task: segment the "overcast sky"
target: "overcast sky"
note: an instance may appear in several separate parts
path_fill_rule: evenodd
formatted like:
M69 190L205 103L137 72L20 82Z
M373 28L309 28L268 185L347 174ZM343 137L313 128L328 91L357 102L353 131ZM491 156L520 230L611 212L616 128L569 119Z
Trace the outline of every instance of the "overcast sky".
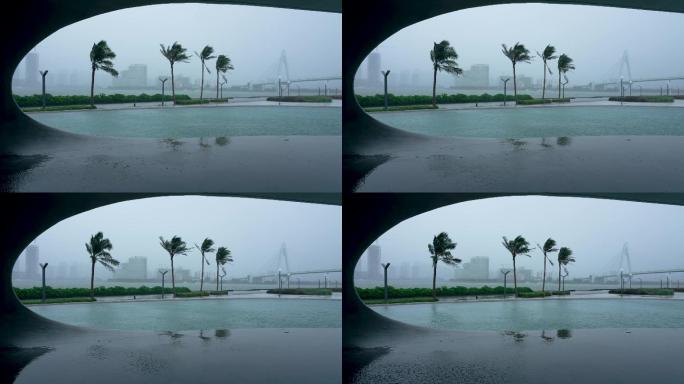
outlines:
M548 44L554 45L559 53L565 53L574 59L577 69L569 74L570 81L574 84L603 81L610 77L618 79L619 69L617 65L625 49L629 52L632 74L634 78L683 75L684 49L681 49L681 39L684 34L684 15L671 13L588 6L537 4L509 4L468 9L435 17L407 27L389 38L378 47L377 51L381 53L383 69L390 69L397 74L402 70L417 70L431 71L429 52L434 41L449 40L459 55L458 63L465 69L476 63L490 64L491 78L512 74L511 63L501 52L501 43L512 45L519 41L525 45L534 56ZM543 74L541 61L536 56L531 64L519 64L518 73L540 78ZM360 74L365 77L366 67L361 65Z
M510 239L522 234L532 245L541 244L550 236L560 245L572 248L577 261L568 268L572 276L581 277L617 269L616 260L625 242L629 243L628 247L633 271L684 267L684 251L677 249L676 242L684 232L684 207L676 206L595 199L563 197L526 196L493 198L457 204L431 211L404 221L381 236L377 242L381 247L383 261L398 265L404 262L418 262L431 266L427 246L438 232L446 231L458 245L453 254L466 261L475 256L486 256L490 258L490 269L493 273L503 267L512 267L511 256L502 245L502 235ZM530 258L523 256L517 258L517 265L539 271L543 268L541 253L535 249ZM444 277L453 277L450 267L443 264L438 267ZM357 266L365 271L367 261L365 255Z
M221 197L186 196L150 198L119 203L95 209L64 220L40 235L35 241L39 248L41 262L48 262L56 267L61 262L76 262L88 266L89 258L84 245L92 235L101 230L113 244L112 256L122 262L133 256L144 256L148 258L148 271L155 271L159 267L170 267L169 255L159 245L159 236L169 239L174 235L178 235L190 245L199 244L207 236L215 241L216 247L226 246L231 252L235 261L226 268L230 277L241 277L276 269L276 257L282 243L286 243L291 271L337 268L341 267L341 207L337 206L256 199ZM200 267L200 254L195 249L186 256L181 255L174 258L175 267L182 267L197 271ZM24 254L15 264L21 271L24 267ZM103 273L104 269L99 267L97 273Z
M75 23L58 31L39 44L36 49L40 56L40 67L49 69L52 74L76 69L90 73L89 53L93 43L105 39L118 56L114 59L116 69L122 70L133 64L147 64L149 77L154 78L161 74L170 74L169 63L160 53L160 43L171 45L175 40L187 48L189 54L201 50L206 44L213 46L218 54L227 54L231 59L236 70L229 72L229 82L239 85L264 80L265 76L276 77L278 61L282 50L286 50L291 76L296 78L335 75L341 74L341 15L337 13L316 12L251 6L195 4L166 4L125 9L101 15ZM196 78L200 76L200 63L194 55L190 62L176 64L174 72ZM23 65L18 71L23 77Z

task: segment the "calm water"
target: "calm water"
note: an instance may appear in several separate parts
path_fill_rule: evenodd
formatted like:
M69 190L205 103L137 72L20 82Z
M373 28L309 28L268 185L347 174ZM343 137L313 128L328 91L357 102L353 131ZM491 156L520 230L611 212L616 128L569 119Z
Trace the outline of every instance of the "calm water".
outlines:
M185 330L208 329L263 328L341 328L341 300L297 299L212 299L198 300L175 300L127 303L97 303L31 306L31 310L45 317L69 324L94 328L129 330L179 331Z
M466 330L513 331L598 328L684 328L684 300L666 299L653 299L618 298L614 299L560 299L496 301L488 302L423 304L373 306L374 310L387 317L411 324L436 328Z
M341 135L341 108L329 107L271 106L237 106L235 107L216 107L112 110L38 113L30 113L30 117L44 124L70 132L100 136L117 137L182 138L231 136L240 136Z
M375 119L392 126L413 132L441 136L496 138L521 138L544 137L637 135L684 135L684 108L599 106L579 107L567 107L520 108L467 110L393 112L377 113L371 114Z

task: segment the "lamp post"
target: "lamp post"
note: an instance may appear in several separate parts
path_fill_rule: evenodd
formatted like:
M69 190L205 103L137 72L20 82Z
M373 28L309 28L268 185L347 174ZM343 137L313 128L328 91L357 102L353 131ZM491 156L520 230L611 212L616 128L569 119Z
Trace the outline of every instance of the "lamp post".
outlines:
M506 102L507 88L507 82L511 79L509 78L501 78L501 80L504 84L504 106L506 106Z
M384 270L384 296L385 302L387 305L388 301L388 292L387 275L388 267L389 269L391 263L387 262L389 263L385 263L381 264Z
M620 270L620 287L621 291L624 290L624 285L623 274L623 270Z
M290 286L290 275L289 272L286 276L287 282L287 287L289 290Z
M167 272L168 274L168 270L162 271L160 270L159 272L162 276L162 297L160 298L164 299L164 294L165 276Z
M504 300L506 299L506 295L507 277L508 273L512 272L509 270L505 271L502 271L502 272L504 276Z
M632 85L633 83L630 79L629 84L629 95L631 98L632 94Z
M159 80L161 82L162 86L162 98L161 103L162 101L162 108L164 105L164 100L165 86L165 82L169 79L167 78L160 77Z
M46 268L48 265L48 263L43 263L45 264L39 264L42 269L42 287L41 302L44 303L45 303L46 299L46 291L45 276L45 272Z
M46 77L48 73L48 69L44 71L39 71L42 77L42 109L45 110L46 106Z
M328 289L327 288L327 284L328 278L327 274L328 273L324 274L324 288Z
M391 71L387 70L388 71L381 71L382 76L383 74L384 80L384 110L388 110L388 93L387 80L389 75Z
M278 288L279 290L282 289L281 273L281 269L279 269L278 272Z
M624 79L622 76L620 79L620 97L621 105L623 105L624 91L623 83Z

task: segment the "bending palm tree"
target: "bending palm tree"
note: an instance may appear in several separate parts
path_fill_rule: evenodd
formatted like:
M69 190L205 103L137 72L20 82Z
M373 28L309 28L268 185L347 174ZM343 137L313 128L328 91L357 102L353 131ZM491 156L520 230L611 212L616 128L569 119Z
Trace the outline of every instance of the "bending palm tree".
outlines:
M573 63L573 59L566 55L567 54L562 54L558 59L558 84L559 100L561 97L561 75L566 73L571 70L576 69Z
M517 90L516 69L516 65L520 62L529 63L531 59L528 48L527 50L524 45L518 42L514 46L509 48L504 44L502 44L502 51L505 56L512 62L513 71L514 89L514 96L517 106Z
M451 251L458 245L451 240L446 232L443 232L434 237L432 243L427 245L431 256L433 267L433 277L432 282L433 298L436 299L436 281L437 265L440 260L447 264L453 265L461 262L461 260L452 256Z
M217 80L216 81L216 93L217 91L216 99L220 98L219 97L219 77L220 73L225 73L229 70L235 69L234 68L229 57L224 55L219 55L216 61Z
M448 73L458 75L462 74L462 69L458 67L458 63L455 61L458 59L458 55L454 49L447 40L444 40L439 43L434 43L433 48L430 52L430 57L433 64L433 96L432 100L433 107L436 107L436 91L437 71L444 71Z
M503 246L511 253L513 261L514 283L514 290L517 297L517 287L516 264L516 257L519 255L524 255L530 257L529 253L532 250L529 248L529 244L525 238L519 235L514 239L509 241L504 235L503 240Z
M113 258L109 252L113 247L109 239L104 238L102 231L97 233L91 237L89 242L85 244L86 249L91 259L91 282L90 286L91 292L91 298L94 298L94 275L96 262L98 262L108 270L113 271L115 266L119 266L119 261Z
M96 70L102 70L117 78L118 74L118 70L114 69L114 65L111 59L115 59L116 55L107 44L106 40L102 40L98 43L94 44L90 52L91 70L92 68L91 79L91 106L94 106L94 90L95 74Z
M228 262L232 262L233 261L230 250L225 247L219 247L216 253L217 276L216 285L217 283L216 289L218 292L219 288L219 267L224 265Z
M558 291L562 290L561 289L561 267L566 266L570 263L575 261L575 259L572 255L573 253L571 249L566 247L561 247L558 253L558 265L559 269L558 278Z
M554 60L558 57L554 55L556 50L556 48L548 44L542 53L537 52L537 55L543 60L544 68L543 86L542 93L542 100L546 99L545 98L546 78L546 74L548 70L550 76L552 72L546 63L550 60Z
M215 252L215 249L211 247L214 245L214 241L206 237L202 243L201 247L196 244L195 243L195 247L200 251L202 258L201 278L200 283L200 292L204 291L203 290L204 270L204 262L208 265L210 264L208 260L205 256L205 253L211 253Z
M174 66L176 62L187 62L191 58L186 53L187 49L182 47L178 42L174 42L172 46L168 46L166 47L162 44L160 44L161 48L160 53L168 60L170 64L172 85L172 98L175 106L176 101L175 96Z
M542 288L542 292L546 291L545 290L546 271L547 261L553 266L553 264L546 254L556 252L559 250L555 248L556 242L552 238L548 238L545 242L543 247L537 245L539 249L543 252L544 258L543 281Z
M169 254L171 260L172 278L172 287L174 298L176 295L175 287L174 256L179 255L185 255L189 250L185 242L179 237L175 236L169 241L160 236L159 238L161 247Z
M202 101L203 97L204 72L205 71L210 74L211 73L208 67L206 66L205 61L210 60L217 57L212 55L214 51L213 47L206 45L199 54L196 51L195 54L201 61L201 82L200 101Z

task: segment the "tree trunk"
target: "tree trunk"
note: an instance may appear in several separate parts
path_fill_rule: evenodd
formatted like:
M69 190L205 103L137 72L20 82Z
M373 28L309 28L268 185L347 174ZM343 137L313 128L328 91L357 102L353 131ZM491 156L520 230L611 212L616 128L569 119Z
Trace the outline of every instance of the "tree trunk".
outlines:
M561 289L561 264L559 261L559 265L558 280L558 290L560 293Z
M544 70L543 83L542 96L542 100L546 99L545 98L545 92L546 78L547 66L545 61L544 64ZM546 259L543 261L546 262Z
M172 86L172 96L174 107L176 102L175 95L175 84L174 73L174 69L173 64L171 64L171 68ZM173 272L172 270L172 274L173 276ZM175 291L174 294L175 296Z
M513 66L513 71L514 89L514 97L516 105L517 107L517 100L518 102L517 95L517 86L516 71L516 67L514 63ZM514 274L515 276L515 271ZM517 292L516 293L517 295Z
M204 257L204 253L202 253L202 257L201 264L202 262L201 275L200 288L200 292L204 291L203 290L203 282L204 268L204 264L205 260Z
M202 101L203 97L203 92L204 74L204 60L202 60L201 63L202 66L201 71L202 71L201 78L201 86L200 97L200 101ZM203 262L205 261L203 260L202 260Z
M517 297L518 292L517 289L517 278L516 267L515 254L513 257L513 263L514 281L514 288L515 296Z
M561 72L559 69L558 78L558 97L560 100L561 96Z
M437 68L436 65L434 69L433 80L433 103L433 107L436 107L436 80L437 72Z
M216 291L219 291L219 264L217 261L217 265L216 280Z
M91 107L94 106L94 89L95 73L95 69L93 66L92 70L91 79Z
M93 259L91 269L91 298L94 298L94 276L95 262Z
M546 253L544 253L544 264L543 275L542 292L546 291L545 290L545 286L546 270Z
M176 297L175 282L175 273L174 268L173 257L171 257L172 276L172 289L174 298Z
M219 75L220 71L217 70L217 74L216 87L216 99L220 98L219 97Z
M433 293L433 297L436 301L436 278L437 262L435 261L433 261L433 276L432 283Z

